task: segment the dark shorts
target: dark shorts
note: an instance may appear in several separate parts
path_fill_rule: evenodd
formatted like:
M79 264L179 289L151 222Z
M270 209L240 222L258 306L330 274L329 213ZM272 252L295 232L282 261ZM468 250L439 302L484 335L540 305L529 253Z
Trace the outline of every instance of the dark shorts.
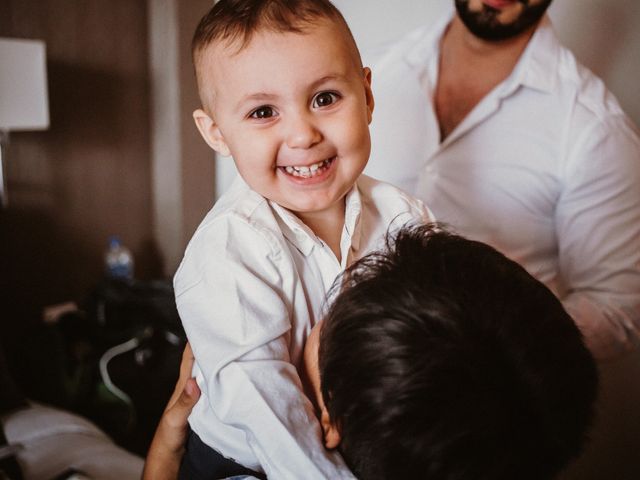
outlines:
M224 457L218 452L204 443L196 433L189 429L185 452L180 466L179 475L179 480L217 480L235 476L247 475L266 480L266 475L251 470L230 459Z

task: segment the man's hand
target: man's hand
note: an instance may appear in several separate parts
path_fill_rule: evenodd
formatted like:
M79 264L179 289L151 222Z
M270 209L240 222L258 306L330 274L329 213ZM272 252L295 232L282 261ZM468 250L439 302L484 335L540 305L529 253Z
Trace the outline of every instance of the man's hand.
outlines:
M200 390L195 380L191 375L194 359L190 345L187 343L182 358L179 377L173 393L161 418L146 458L142 480L177 480L180 463L184 452L188 429L188 417L200 396Z

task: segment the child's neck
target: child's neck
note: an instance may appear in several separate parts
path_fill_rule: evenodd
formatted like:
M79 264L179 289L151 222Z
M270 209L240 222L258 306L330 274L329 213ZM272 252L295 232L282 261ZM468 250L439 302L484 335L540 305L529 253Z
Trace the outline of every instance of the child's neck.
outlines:
M344 199L329 209L318 212L295 212L296 216L306 224L332 251L340 263L341 261L341 250L340 245L345 218L345 204Z

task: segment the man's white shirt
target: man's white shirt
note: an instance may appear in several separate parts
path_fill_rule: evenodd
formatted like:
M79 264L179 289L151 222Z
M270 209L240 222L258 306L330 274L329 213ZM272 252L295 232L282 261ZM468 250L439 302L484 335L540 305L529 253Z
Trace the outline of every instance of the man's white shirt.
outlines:
M638 131L600 80L585 68L558 42L548 18L544 18L511 75L487 95L441 144L439 126L432 101L438 76L440 40L453 15L452 9L435 27L416 30L395 44L372 54L370 60L376 109L372 125L372 155L365 173L400 187L424 201L440 221L450 224L458 233L490 244L520 263L556 293L602 357L612 356L630 347L640 336L640 145Z

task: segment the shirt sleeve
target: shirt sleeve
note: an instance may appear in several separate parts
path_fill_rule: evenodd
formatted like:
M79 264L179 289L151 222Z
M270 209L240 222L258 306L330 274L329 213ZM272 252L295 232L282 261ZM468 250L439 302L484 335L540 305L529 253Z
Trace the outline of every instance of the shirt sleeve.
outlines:
M603 359L614 357L633 347L640 337L640 142L637 131L624 114L603 119L599 119L583 130L568 155L563 190L556 211L556 227L559 250L560 274L569 291L562 302L581 330L588 345L596 357Z
M339 455L324 448L320 426L311 403L304 393L299 376L289 355L292 306L289 293L294 277L274 239L243 220L236 219L212 225L197 233L176 276L176 302L199 367L203 375L205 398L220 421L243 431L249 445L269 478L322 478L353 478Z

